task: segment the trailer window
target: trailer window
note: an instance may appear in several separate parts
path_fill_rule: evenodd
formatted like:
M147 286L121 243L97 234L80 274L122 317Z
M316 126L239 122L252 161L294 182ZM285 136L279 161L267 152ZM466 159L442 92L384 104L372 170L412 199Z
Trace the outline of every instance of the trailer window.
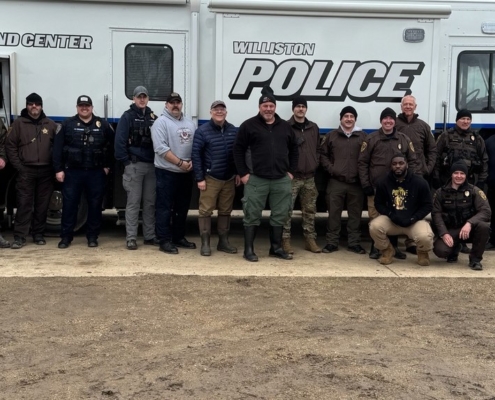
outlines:
M133 43L126 46L125 53L125 90L126 96L131 100L134 88L141 85L146 87L148 91L150 100L155 101L165 101L168 96L173 90L173 50L169 45L143 44Z
M468 52L463 52L459 55L458 62L457 91L457 98L456 105L458 110L463 109L467 109L472 112L485 113L495 112L494 67L494 52Z

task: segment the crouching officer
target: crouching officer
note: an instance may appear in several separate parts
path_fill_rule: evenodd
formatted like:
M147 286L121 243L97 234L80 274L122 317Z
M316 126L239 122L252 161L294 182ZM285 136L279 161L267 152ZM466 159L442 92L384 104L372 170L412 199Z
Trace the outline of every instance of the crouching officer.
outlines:
M77 217L78 207L82 192L84 191L87 199L88 207L88 215L86 227L86 234L88 242L88 247L98 247L97 239L100 232L102 215L102 206L106 183L106 178L110 169L114 138L114 132L108 122L94 115L92 101L89 96L83 95L77 98L77 115L66 120L62 123L60 131L55 135L53 157L55 171L57 181L63 182L62 194L63 198L61 237L58 247L64 249L68 247L72 241Z
M434 243L433 253L440 258L446 258L448 262L457 262L458 256L462 243L469 242L473 243L469 258L469 267L474 270L482 270L481 261L490 232L490 226L491 210L486 196L482 190L467 182L469 168L463 160L454 163L451 168L451 180L444 186L437 190L434 196L434 201L432 213L433 222L439 236Z

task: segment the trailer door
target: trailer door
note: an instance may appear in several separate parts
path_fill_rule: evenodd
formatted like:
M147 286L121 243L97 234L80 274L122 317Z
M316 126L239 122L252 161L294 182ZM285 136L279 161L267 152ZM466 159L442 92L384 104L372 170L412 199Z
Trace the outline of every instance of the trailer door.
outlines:
M4 125L8 127L10 125L11 115L11 99L10 92L11 88L10 71L10 56L6 56L0 55L0 117L4 123Z
M132 101L132 96L134 88L141 85L146 87L149 93L150 101L149 106L158 116L162 112L166 98L173 91L180 93L184 100L184 109L187 109L186 76L187 61L186 56L186 45L187 33L183 31L148 31L120 30L112 30L112 94L109 106L114 122L127 109Z

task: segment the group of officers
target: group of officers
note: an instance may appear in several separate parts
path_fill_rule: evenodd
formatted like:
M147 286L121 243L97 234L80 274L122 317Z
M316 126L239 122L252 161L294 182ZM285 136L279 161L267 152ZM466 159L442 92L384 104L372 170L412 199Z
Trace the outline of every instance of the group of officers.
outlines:
M72 243L81 193L85 193L88 205L86 236L89 247L97 247L106 182L114 158L124 166L122 182L127 195L126 216L126 248L136 251L140 210L142 214L144 245L156 245L164 253L177 254L179 248L196 249L196 244L186 239L186 222L194 181L200 191L198 224L201 240L200 255L211 256L212 213L217 209L218 252L236 253L237 249L229 243L230 219L237 185L243 185L244 258L249 261L259 261L254 249L255 238L267 200L270 207L270 256L290 261L294 252L291 246L291 216L297 197L300 201L305 249L314 253L332 253L339 249L343 208L347 207L347 249L354 253L367 254L361 243L361 218L366 196L372 242L369 257L389 265L393 258L407 258L398 248L398 236L406 235L406 251L418 255L418 265L429 265L429 251L450 262L456 262L460 251L469 253L469 268L481 270L484 249L495 247L495 234L490 234L490 225L494 228L490 208L495 198L495 137L485 141L471 127L471 113L465 109L458 112L455 127L444 132L435 140L427 123L418 118L415 98L409 94L401 100L401 113L397 116L393 109L385 107L380 116L380 129L368 135L356 125L358 113L351 105L341 109L339 127L320 138L318 125L307 118L308 102L303 96L292 100L293 115L286 122L276 112L276 98L269 87L263 87L257 114L242 123L238 129L227 121L227 105L221 100L214 101L210 108L210 120L198 128L182 113L183 101L178 93L171 93L166 100L163 112L158 118L148 106L149 96L146 87L138 86L133 93L133 102L121 118L115 132L105 120L94 115L92 100L85 94L76 99L77 114L58 125L44 115L42 98L36 92L29 95L19 118L14 121L8 134L2 123L0 139L0 169L10 162L17 171L17 210L12 244L0 236L0 247L22 248L30 234L37 245L45 245L44 230L54 177L62 184L63 205L60 249L68 248ZM328 212L326 243L322 249L317 244L315 226L317 191L314 174L320 165L327 173L326 199ZM423 219L432 213L432 225ZM488 187L488 200L483 190L485 183ZM470 250L466 245L467 241L474 243ZM436 189L432 197L430 187Z

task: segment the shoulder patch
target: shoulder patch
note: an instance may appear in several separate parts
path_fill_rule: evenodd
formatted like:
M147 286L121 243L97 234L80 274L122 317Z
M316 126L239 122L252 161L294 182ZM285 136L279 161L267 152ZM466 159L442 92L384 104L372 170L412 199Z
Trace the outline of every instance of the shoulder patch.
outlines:
M485 194L482 190L479 190L478 193L481 198L485 201L487 201L487 198Z
M366 141L362 141L364 142L362 143L360 151L361 153L365 151L367 147L367 143Z
M409 147L412 152L416 152L415 151L412 141L409 142Z

